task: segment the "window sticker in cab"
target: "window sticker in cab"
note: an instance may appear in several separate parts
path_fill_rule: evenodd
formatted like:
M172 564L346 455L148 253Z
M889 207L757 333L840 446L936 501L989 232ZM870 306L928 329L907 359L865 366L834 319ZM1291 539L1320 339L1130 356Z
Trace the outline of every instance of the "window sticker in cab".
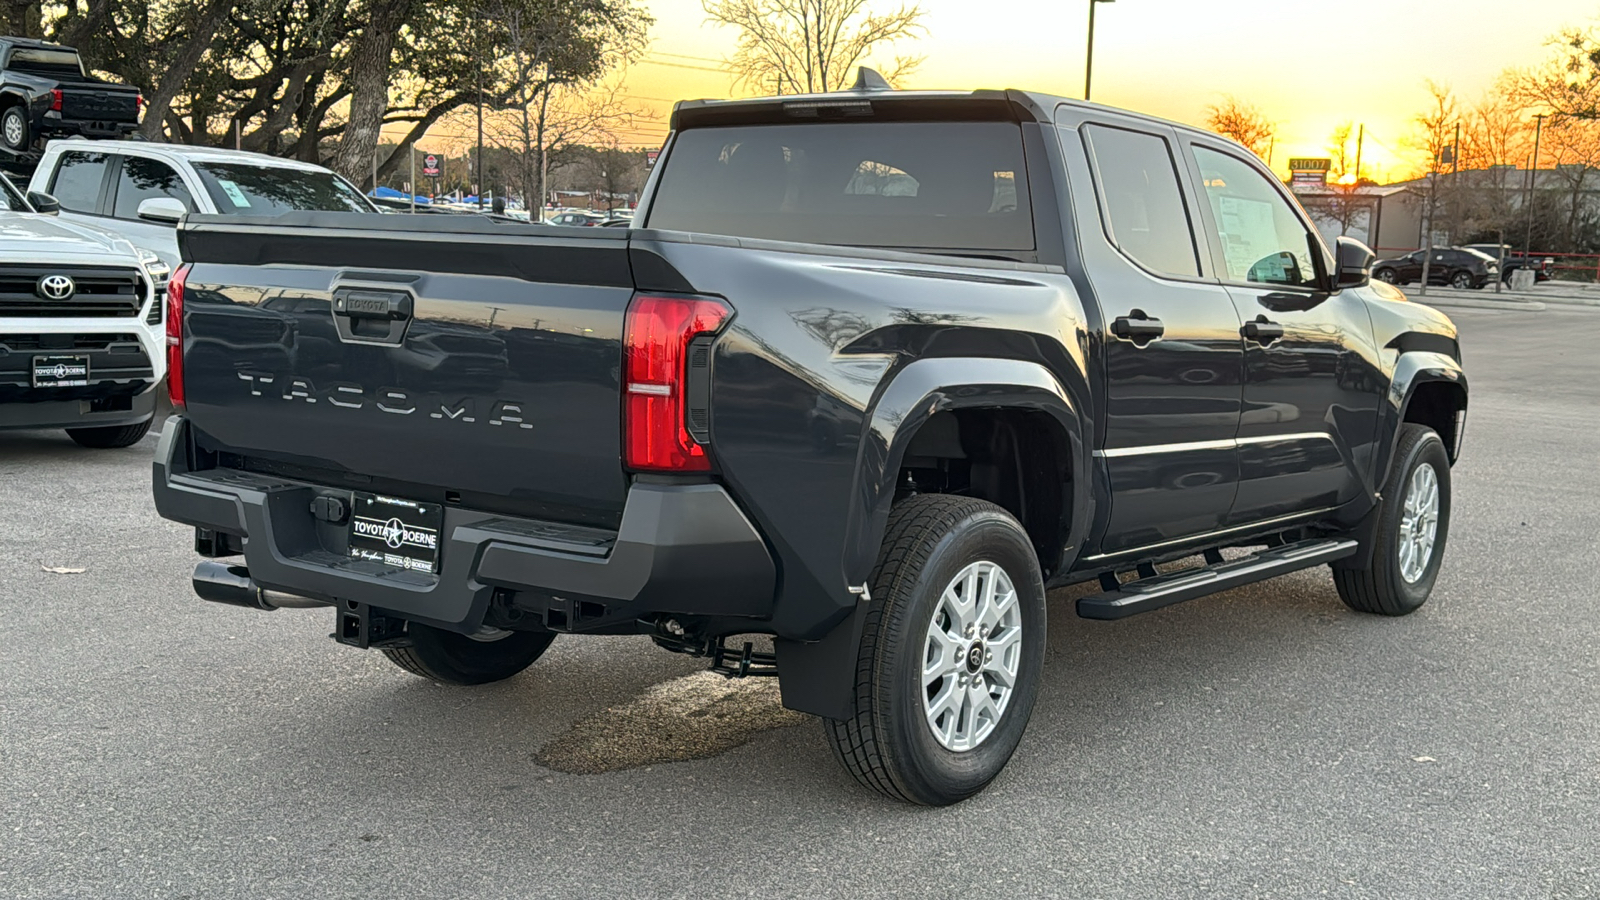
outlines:
M247 208L251 206L249 200L238 187L235 182L223 179L218 179L218 183L223 190L236 207L241 208Z

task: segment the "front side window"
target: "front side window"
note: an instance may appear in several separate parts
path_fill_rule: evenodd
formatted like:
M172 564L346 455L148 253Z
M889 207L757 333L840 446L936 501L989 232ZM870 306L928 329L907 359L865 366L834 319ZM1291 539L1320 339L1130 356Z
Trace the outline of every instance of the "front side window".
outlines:
M59 202L63 210L93 214L98 212L100 194L108 156L104 153L91 153L74 151L62 154L51 183L50 192Z
M1089 142L1109 236L1122 251L1148 269L1158 273L1192 277L1200 274L1191 228L1169 146L1160 136L1108 126L1086 125L1084 131Z
M977 252L1034 250L1034 238L1020 126L1012 122L817 122L693 128L678 133L666 158L646 227L764 239L848 246Z
M1317 287L1318 277L1311 253L1311 237L1290 205L1267 178L1250 165L1228 154L1197 146L1193 150L1215 221L1218 241L1224 256L1227 280L1299 287Z
M129 156L123 158L116 194L113 214L116 218L133 220L138 218L138 206L147 199L166 198L178 200L189 213L194 211L193 200L181 177L171 166L157 160Z
M221 214L273 216L292 211L330 211L371 212L372 208L358 190L332 172L282 167L216 163L197 163L194 168Z

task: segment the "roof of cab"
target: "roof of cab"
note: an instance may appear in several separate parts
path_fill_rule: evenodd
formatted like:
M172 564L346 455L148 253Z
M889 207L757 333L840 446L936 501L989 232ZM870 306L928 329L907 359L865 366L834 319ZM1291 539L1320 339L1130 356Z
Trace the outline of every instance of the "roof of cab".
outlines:
M732 124L758 124L802 121L814 119L845 120L870 117L877 120L973 119L1052 122L1054 110L1061 105L1107 112L1214 138L1215 134L1193 126L1137 112L1077 99L1014 89L984 89L968 91L915 91L852 89L833 92L731 100L713 99L685 100L675 104L671 120L671 129Z
M309 162L226 148L142 141L124 141L112 142L79 138L52 140L47 150L71 149L118 153L179 160L293 169L305 171L328 171L325 167Z

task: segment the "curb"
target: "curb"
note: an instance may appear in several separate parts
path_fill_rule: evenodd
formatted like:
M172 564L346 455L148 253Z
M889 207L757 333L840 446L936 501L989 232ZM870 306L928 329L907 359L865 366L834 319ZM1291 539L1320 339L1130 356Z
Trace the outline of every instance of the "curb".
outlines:
M1546 309L1546 304L1542 302L1521 300L1503 300L1497 301L1432 294L1426 296L1408 295L1409 300L1425 306L1430 306L1511 311L1542 311Z

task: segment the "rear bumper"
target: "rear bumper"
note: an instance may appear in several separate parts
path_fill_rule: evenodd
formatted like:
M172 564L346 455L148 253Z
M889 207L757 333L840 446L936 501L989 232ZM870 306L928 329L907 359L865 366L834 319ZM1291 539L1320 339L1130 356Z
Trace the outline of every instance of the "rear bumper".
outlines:
M121 137L136 131L140 125L137 121L97 120L69 118L62 118L60 113L52 111L44 114L36 125L42 134L54 136L79 135L92 138Z
M483 623L492 596L499 592L513 609L546 613L550 626L571 631L596 630L659 614L760 620L770 618L776 583L776 567L762 538L719 484L633 484L620 526L615 533L446 506L438 575L408 571L348 557L344 526L321 521L310 510L318 497L350 497L350 491L233 469L189 470L187 420L176 414L167 420L152 471L155 507L163 517L240 538L249 575L263 588L333 602L353 602L444 628L471 634Z

